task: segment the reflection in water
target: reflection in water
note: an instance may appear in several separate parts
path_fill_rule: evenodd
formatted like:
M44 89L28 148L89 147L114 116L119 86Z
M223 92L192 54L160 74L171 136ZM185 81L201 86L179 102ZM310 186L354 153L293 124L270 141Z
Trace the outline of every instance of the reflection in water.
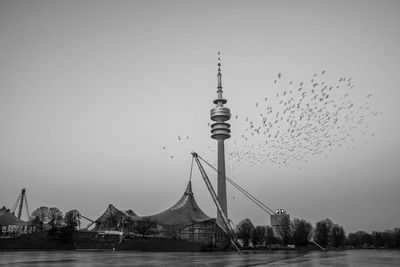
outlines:
M233 252L214 252L210 253L176 252L172 253L162 252L105 251L32 251L0 252L0 266L175 266L280 266L353 266L400 266L400 251L371 250L351 250L353 251L303 252L290 251L237 253Z

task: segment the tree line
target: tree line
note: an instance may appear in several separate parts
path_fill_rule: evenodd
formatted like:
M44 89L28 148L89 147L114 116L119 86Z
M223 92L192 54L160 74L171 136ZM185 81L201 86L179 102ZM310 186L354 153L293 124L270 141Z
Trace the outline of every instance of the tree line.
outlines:
M287 222L283 225L276 227L268 226L254 226L250 219L246 218L238 223L235 234L242 244L245 249L262 247L266 249L276 247L288 247L288 245L295 245L295 247L309 247L312 240L324 248L400 248L400 228L394 228L393 230L365 232L359 231L346 235L344 228L338 224L333 223L330 219L324 219L317 222L314 227L310 222L303 219L296 218ZM32 212L29 221L41 231L48 230L50 235L60 234L66 238L71 235L73 231L80 227L80 215L78 210L74 209L64 213L56 207L40 207ZM149 222L144 221L135 226L135 231L139 234L145 235L150 227L148 226Z
M284 225L276 227L268 226L254 226L250 219L246 218L238 223L236 230L236 235L245 249L251 248L261 248L288 247L288 245L293 245L296 247L310 247L312 241L325 248L400 248L400 228L396 228L392 230L387 230L382 232L374 231L370 234L363 231L359 231L346 235L344 228L338 224L333 223L330 219L325 219L317 222L315 226L303 219L296 218L288 222Z
M73 231L80 227L80 220L81 216L78 210L71 210L63 214L62 211L55 207L50 208L42 206L31 213L30 220L31 224L35 225L39 231L48 231L50 236L60 236L64 237L72 235ZM145 217L144 219L136 221L131 225L130 230L143 237L147 235L155 234L155 227L157 222ZM111 213L104 228L118 229L128 227L121 221L121 217L117 214ZM128 214L132 212L128 210Z
M38 227L41 231L48 227L50 228L45 230L51 230L63 228L67 228L76 229L80 224L80 215L78 210L74 209L67 212L66 211L65 216L62 211L55 207L50 207L52 208L42 206L33 211L30 217L30 222L34 225Z

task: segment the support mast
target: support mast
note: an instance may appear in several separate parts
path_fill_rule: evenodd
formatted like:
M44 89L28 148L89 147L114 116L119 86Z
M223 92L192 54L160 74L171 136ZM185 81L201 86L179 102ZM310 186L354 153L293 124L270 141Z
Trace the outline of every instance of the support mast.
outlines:
M20 220L22 212L23 202L25 198L25 188L23 188L21 192L21 196L18 210L18 216L17 216Z
M207 188L209 191L216 206L218 211L218 213L221 217L222 222L224 226L225 231L226 231L231 242L237 251L241 251L235 241L234 232L229 222L225 212L224 212L219 200L212 186L210 181L199 160L198 157L197 153L193 152L191 153L197 164L199 168L201 174L206 184Z

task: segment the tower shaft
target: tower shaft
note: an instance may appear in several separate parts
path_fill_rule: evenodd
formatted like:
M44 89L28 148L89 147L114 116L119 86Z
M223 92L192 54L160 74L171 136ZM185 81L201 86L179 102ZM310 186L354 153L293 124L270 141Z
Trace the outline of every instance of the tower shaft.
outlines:
M227 217L228 217L227 206L226 183L225 164L224 142L224 139L216 141L218 142L218 176L217 185L218 201L220 202L222 209L226 216ZM217 221L221 222L222 221L222 217L220 213L218 211L217 217Z

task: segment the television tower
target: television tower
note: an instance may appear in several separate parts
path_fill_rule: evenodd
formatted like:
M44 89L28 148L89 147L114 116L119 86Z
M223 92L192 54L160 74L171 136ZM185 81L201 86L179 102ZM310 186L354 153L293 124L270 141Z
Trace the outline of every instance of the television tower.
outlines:
M227 209L226 181L225 172L225 161L224 144L224 140L230 138L230 124L226 122L230 119L231 116L229 108L223 106L228 101L224 99L222 94L221 67L220 52L218 52L218 73L217 98L212 102L217 105L211 109L210 114L210 119L215 122L211 124L211 138L216 139L218 144L218 171L217 194L217 198L221 205L223 211L228 218ZM217 221L219 225L223 225L222 220L221 214L217 211Z

